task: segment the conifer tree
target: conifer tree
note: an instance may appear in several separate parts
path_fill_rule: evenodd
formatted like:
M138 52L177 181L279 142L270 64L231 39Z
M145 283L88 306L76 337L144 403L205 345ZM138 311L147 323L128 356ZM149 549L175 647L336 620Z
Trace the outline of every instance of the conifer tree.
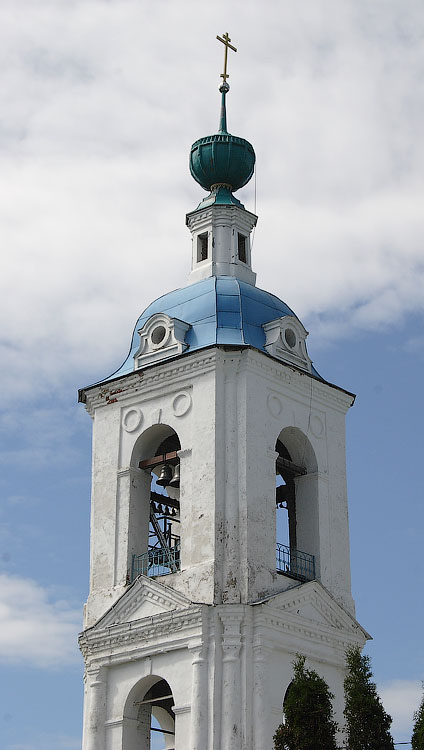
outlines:
M344 682L345 698L345 709L347 744L348 750L394 750L394 745L390 730L392 719L385 710L377 693L376 685L371 681L372 675L369 657L361 654L359 647L351 647L346 653L347 674Z
M414 725L412 737L412 750L424 750L424 693L423 695L420 706L414 714ZM423 683L423 689L424 687L424 681Z
M335 736L337 725L333 717L332 701L334 697L324 679L319 676L316 671L305 668L305 657L297 653L294 663L294 678L287 691L284 703L284 722L279 727L274 736L275 750L337 750Z

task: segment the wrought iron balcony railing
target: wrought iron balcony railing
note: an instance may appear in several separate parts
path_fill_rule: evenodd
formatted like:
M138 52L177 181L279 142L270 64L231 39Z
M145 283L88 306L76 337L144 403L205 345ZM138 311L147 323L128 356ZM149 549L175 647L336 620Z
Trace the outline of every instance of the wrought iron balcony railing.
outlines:
M276 566L278 571L302 581L311 580L315 579L315 559L314 555L291 548L283 544L277 543L276 548Z
M170 548L152 548L147 552L140 555L132 555L131 582L140 574L151 577L167 575L180 570L180 544ZM291 548L285 544L276 543L276 567L277 571L302 581L314 580L315 576L315 560L314 555Z
M151 548L147 552L140 555L133 555L132 559L131 582L140 574L150 577L166 575L176 572L180 569L180 545L175 545L174 547L158 548Z

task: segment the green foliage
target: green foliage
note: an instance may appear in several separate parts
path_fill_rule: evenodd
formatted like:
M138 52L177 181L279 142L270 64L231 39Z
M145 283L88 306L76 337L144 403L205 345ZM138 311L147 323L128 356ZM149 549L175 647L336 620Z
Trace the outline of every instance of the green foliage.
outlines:
M313 670L305 669L305 657L297 653L296 659L293 663L294 671L294 678L287 692L284 704L284 710L285 722L279 726L274 736L275 750L337 750L335 736L337 725L333 717L332 699L334 698L325 681Z
M414 725L412 737L412 750L424 750L424 694L419 708L414 714ZM423 687L424 689L424 682Z
M377 693L376 685L371 681L372 675L369 657L361 654L359 647L351 647L346 653L347 674L344 682L345 698L345 708L344 713L346 720L347 750L394 750L393 740L389 730L392 722L391 718L386 712Z

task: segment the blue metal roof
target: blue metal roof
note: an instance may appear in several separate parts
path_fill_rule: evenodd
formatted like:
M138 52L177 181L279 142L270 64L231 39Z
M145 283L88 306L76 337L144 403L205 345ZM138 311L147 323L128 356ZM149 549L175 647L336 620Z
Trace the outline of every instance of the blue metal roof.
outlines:
M185 340L188 345L186 352L190 352L214 345L252 346L265 352L265 333L261 325L265 323L287 315L294 315L293 311L282 301L272 294L233 277L211 277L188 286L168 293L150 304L139 318L135 326L130 351L123 365L105 380L132 372L134 368L134 356L139 346L139 331L153 314L162 313L190 324Z

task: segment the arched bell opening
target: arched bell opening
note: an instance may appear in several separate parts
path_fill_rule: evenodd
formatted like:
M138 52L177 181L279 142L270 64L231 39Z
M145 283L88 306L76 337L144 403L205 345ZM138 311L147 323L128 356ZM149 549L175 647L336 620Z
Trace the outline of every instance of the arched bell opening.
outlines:
M313 580L316 576L316 559L319 547L318 528L317 467L315 455L309 440L298 428L291 427L283 429L276 441L275 448L277 453L276 464L276 531L277 571L300 580Z
M277 543L283 544L291 548L296 548L296 514L294 472L292 469L293 463L290 455L287 449L281 441L277 439L275 448L278 455L276 462L276 481L277 535L276 539Z
M166 425L155 425L140 436L134 447L132 463L139 471L138 489L134 494L133 513L137 518L136 525L144 524L144 548L133 551L131 566L131 581L139 575L158 576L177 572L180 568L180 548L181 535L180 512L180 460L178 454L181 448L179 437L173 429Z
M152 750L159 747L165 750L175 750L175 728L174 699L170 685L166 680L158 676L151 675L142 679L131 691L127 699L124 710L123 731L123 741L122 746L123 750Z

